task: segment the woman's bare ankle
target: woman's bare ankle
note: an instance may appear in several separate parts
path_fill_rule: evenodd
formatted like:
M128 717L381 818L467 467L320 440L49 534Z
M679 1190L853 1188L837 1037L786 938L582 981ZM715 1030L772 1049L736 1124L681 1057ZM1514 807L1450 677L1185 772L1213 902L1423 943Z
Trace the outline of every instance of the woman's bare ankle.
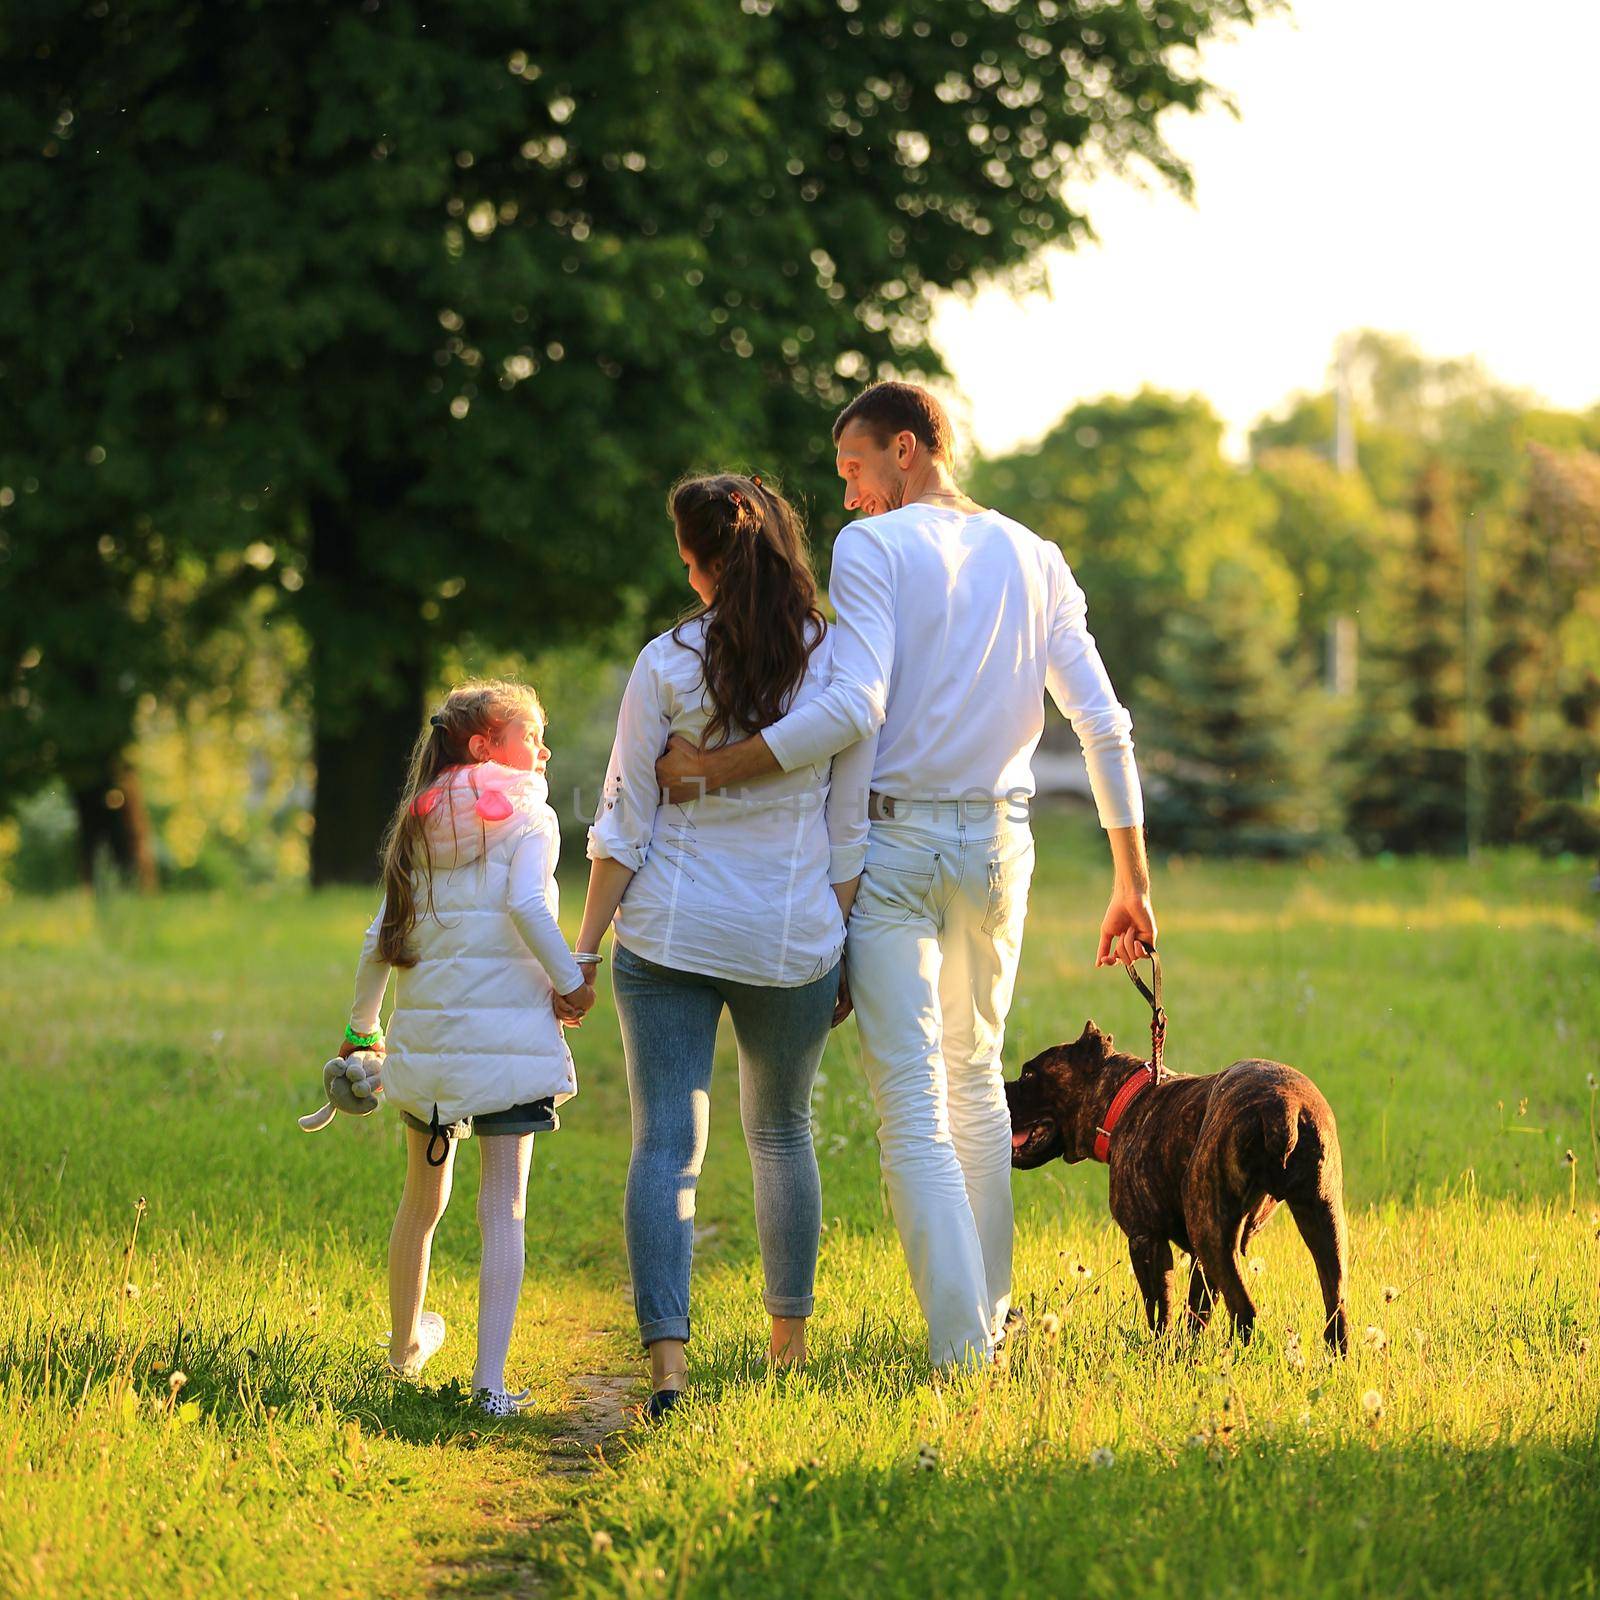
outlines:
M776 1368L789 1368L804 1365L806 1354L806 1318L773 1316L769 1350L769 1363Z
M651 1385L653 1393L665 1390L679 1391L684 1387L686 1380L686 1349L683 1342L675 1340L657 1340L649 1346Z

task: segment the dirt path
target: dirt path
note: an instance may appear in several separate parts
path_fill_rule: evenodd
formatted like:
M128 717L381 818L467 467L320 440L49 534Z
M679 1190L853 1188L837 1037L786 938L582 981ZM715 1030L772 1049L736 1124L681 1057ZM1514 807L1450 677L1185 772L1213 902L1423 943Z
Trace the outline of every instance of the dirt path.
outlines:
M577 1478L594 1472L605 1458L607 1444L637 1421L638 1374L614 1374L587 1372L574 1375L568 1382L574 1410L574 1424L551 1440L551 1472Z
M554 1592L534 1564L546 1530L569 1517L588 1480L618 1458L620 1440L638 1421L640 1374L586 1369L604 1365L605 1330L592 1328L576 1337L578 1370L566 1377L566 1408L530 1488L538 1487L538 1509L521 1512L502 1503L486 1517L485 1531L491 1536L471 1557L436 1565L429 1574L429 1592L442 1595L483 1592L532 1599Z

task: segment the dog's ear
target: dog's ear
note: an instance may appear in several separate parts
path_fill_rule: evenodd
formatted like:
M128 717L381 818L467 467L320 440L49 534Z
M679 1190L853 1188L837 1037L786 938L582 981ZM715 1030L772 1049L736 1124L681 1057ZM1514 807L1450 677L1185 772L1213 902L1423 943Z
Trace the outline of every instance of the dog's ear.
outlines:
M1087 1021L1084 1030L1075 1044L1090 1055L1103 1057L1108 1053L1111 1042L1108 1036L1104 1035L1092 1020Z

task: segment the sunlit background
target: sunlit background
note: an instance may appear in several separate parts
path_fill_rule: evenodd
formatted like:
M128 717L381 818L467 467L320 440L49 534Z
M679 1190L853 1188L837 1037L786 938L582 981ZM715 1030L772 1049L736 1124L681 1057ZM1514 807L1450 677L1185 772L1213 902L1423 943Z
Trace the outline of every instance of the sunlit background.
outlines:
M1017 297L998 285L942 299L933 335L948 361L977 447L995 454L1039 437L1073 402L1150 385L1205 396L1226 424L1229 454L1242 455L1250 428L1294 393L1324 388L1339 336L1356 327L1390 330L1436 357L1474 357L1501 383L1577 411L1600 400L1600 316L1591 285L1600 250L1600 209L1588 202L1597 145L1591 72L1600 54L1600 8L1575 0L1533 0L1512 10L1475 0L1448 6L1414 0L1302 0L1294 8L1204 52L1206 71L1231 92L1239 108L1171 118L1171 138L1196 173L1193 205L1165 190L1107 178L1089 191L1098 243L1044 257L1049 289Z

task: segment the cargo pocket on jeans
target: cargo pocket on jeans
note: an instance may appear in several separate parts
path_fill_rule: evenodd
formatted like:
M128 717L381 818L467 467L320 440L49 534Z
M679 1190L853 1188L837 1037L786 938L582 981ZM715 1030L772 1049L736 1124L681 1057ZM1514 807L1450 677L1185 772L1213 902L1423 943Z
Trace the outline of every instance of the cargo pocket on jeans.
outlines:
M1016 918L1021 918L1026 911L1035 852L1031 839L1023 850L988 862L988 906L981 928L984 935L997 936Z
M864 889L871 899L891 911L898 912L907 920L925 912L940 858L937 852L869 843L864 872Z

